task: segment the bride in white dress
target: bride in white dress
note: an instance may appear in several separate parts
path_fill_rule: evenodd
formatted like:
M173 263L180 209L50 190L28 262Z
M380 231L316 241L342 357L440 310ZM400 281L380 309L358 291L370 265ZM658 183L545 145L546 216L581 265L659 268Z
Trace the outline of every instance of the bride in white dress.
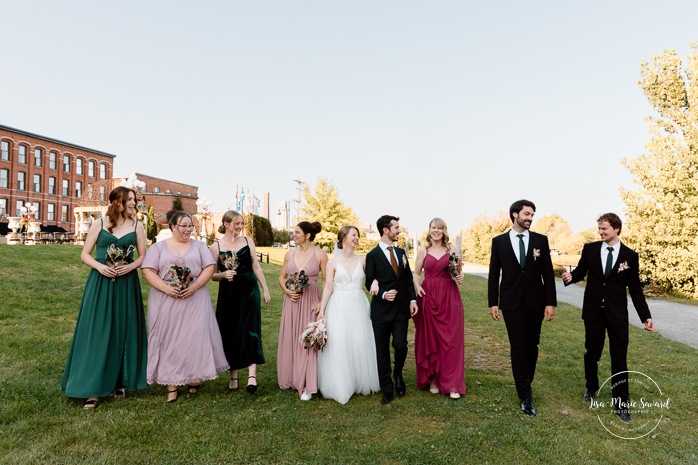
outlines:
M331 398L344 405L355 392L365 395L380 391L374 336L370 316L370 306L363 289L364 279L365 257L356 255L354 251L359 239L359 230L353 226L345 226L339 232L337 249L334 257L327 264L327 277L324 287L319 318L326 317L327 344L323 351L318 353L318 388L324 398Z

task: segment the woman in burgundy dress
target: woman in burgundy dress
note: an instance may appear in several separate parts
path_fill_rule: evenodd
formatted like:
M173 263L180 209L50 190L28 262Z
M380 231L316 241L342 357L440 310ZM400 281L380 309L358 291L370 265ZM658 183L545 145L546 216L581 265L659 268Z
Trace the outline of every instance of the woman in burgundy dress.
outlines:
M315 237L321 230L321 223L302 221L296 227L293 233L293 237L296 247L288 251L285 256L279 279L279 283L285 294L281 318L277 358L277 375L279 387L283 389L296 389L302 401L309 400L317 391L317 348L304 349L298 338L308 323L316 321L319 310L321 297L317 282L318 276L321 272L324 280L328 258L327 254L312 243ZM301 272L308 276L308 287L299 292L290 289L285 285L288 277Z
M458 286L464 278L460 270L461 263L460 255L454 246L450 245L445 222L439 218L434 218L430 223L425 247L419 248L413 274L415 287L418 297L419 312L413 317L415 325L415 351L417 384L419 388L429 387L430 392L448 394L453 399L457 399L466 393L464 370L464 323L463 306ZM456 254L457 262L449 264L451 254ZM422 268L426 278L420 283ZM449 268L455 268L453 273Z

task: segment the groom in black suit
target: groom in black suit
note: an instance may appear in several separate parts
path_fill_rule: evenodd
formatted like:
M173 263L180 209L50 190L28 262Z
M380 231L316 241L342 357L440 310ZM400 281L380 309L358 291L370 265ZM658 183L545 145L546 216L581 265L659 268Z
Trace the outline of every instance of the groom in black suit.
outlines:
M532 399L531 384L534 378L537 361L542 321L545 316L549 322L554 318L557 303L554 276L547 236L529 231L535 211L535 204L526 200L519 200L510 206L511 231L493 238L488 281L488 300L492 318L496 321L500 321L500 306L503 315L510 343L510 352L513 376L523 412L534 417L536 412ZM500 283L500 270L502 278Z
M654 323L643 293L639 277L639 259L637 253L620 242L619 237L622 227L622 220L615 213L606 213L597 220L601 241L585 244L578 265L572 272L566 272L561 275L566 286L588 277L584 295L582 312L585 328L585 352L584 359L586 384L585 401L590 403L599 388L599 383L597 371L607 332L609 341L612 373L612 404L616 406L616 411L622 421L632 422L628 407L629 399L627 365L627 350L629 339L628 322L627 289L640 319L645 324L645 330L654 331Z
M385 214L377 220L377 228L381 235L379 245L369 252L366 257L365 275L366 279L365 285L372 295L371 306L371 317L375 339L379 380L383 394L380 404L385 405L392 401L394 388L398 395L405 395L406 387L402 373L407 354L407 337L409 320L418 310L411 269L405 251L393 245L400 233L399 218ZM390 343L391 334L395 357L394 369L391 376Z

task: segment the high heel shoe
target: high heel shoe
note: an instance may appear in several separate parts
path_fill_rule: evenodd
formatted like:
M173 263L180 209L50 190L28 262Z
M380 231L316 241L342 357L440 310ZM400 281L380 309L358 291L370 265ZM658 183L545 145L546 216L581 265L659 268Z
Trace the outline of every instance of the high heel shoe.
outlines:
M256 376L249 376L248 379L248 384L246 388L247 392L251 394L255 394L257 392L258 388L258 387L256 383ZM255 380L255 384L249 384L249 379L251 379L254 378Z
M189 394L193 395L197 394L201 386L202 385L199 384L195 385L187 385L187 390Z
M178 390L176 387L176 389L169 391L171 390L168 390L167 403L173 403L177 401L178 397ZM174 398L170 398L170 394L174 394L173 393L175 394Z
M238 381L239 381L237 377L233 378L230 378L228 389L231 391L235 391L238 390Z

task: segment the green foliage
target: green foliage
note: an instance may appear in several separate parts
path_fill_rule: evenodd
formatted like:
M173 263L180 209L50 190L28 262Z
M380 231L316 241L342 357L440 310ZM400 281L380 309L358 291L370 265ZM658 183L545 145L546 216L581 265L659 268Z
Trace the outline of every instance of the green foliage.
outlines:
M556 250L561 254L579 254L583 246L587 241L586 236L572 231L568 223L560 216L556 214L551 214L537 219L532 226L530 230L546 235L548 238L551 250Z
M623 230L623 239L640 254L641 277L658 290L696 298L698 294L698 188L698 81L698 43L695 43L684 65L675 50L667 51L641 64L641 77L639 84L655 112L648 120L650 140L646 145L646 152L635 159L625 159L623 163L631 173L637 186L636 190L620 189L626 205L627 225Z
M463 256L464 261L473 263L488 264L489 262L491 250L491 242L494 237L510 229L511 225L511 220L506 212L500 212L491 218L484 214L474 220L468 228L463 234L462 240Z
M277 242L283 244L287 243L290 241L291 237L289 232L285 230L281 229L272 228L272 232L273 242Z
M245 220L244 228L247 235L253 238L255 245L262 246L271 246L274 241L272 229L270 221L266 218L249 213L248 215L244 215L244 222Z
M183 206L180 197L176 196L173 199L173 201L172 210L176 211L180 211L183 210Z
M157 224L154 217L154 208L151 204L148 208L147 219L146 231L147 235L147 239L154 243L156 240L157 232L158 234L157 228Z
M316 221L320 222L323 228L321 232L316 235L315 242L317 245L327 250L332 250L337 239L337 234L340 228L347 225L353 225L359 228L359 219L352 209L341 202L337 188L332 184L328 182L326 178L320 178L315 188L314 193L306 186L304 192L306 202L302 210L302 217L298 220Z
M317 395L309 402L300 402L295 391L278 389L276 375L278 334L284 293L276 284L281 266L261 264L271 292L271 305L263 305L262 330L266 364L258 366L259 393L252 397L244 391L248 370L239 370L241 390L228 393L228 372L205 384L197 395L182 394L175 404L165 404L166 387L154 385L120 400L108 397L93 411L82 411L81 402L64 398L59 387L88 270L80 260L80 248L66 245L0 246L3 265L0 269L0 382L1 460L3 464L326 464L556 464L696 464L694 399L698 376L695 367L695 349L630 326L629 366L651 376L671 398L672 406L652 438L625 442L606 433L596 416L582 400L584 331L579 309L561 303L554 322L544 324L534 390L539 417L531 418L522 415L511 376L505 324L492 322L487 307L486 279L467 275L460 288L464 306L467 395L458 401L416 389L413 347L404 370L408 392L388 406L379 406L380 395L354 395L345 406ZM599 375L605 377L610 368L606 351L600 363ZM213 303L217 300L218 283L208 283ZM150 288L141 280L145 302ZM410 323L410 341L415 327Z

